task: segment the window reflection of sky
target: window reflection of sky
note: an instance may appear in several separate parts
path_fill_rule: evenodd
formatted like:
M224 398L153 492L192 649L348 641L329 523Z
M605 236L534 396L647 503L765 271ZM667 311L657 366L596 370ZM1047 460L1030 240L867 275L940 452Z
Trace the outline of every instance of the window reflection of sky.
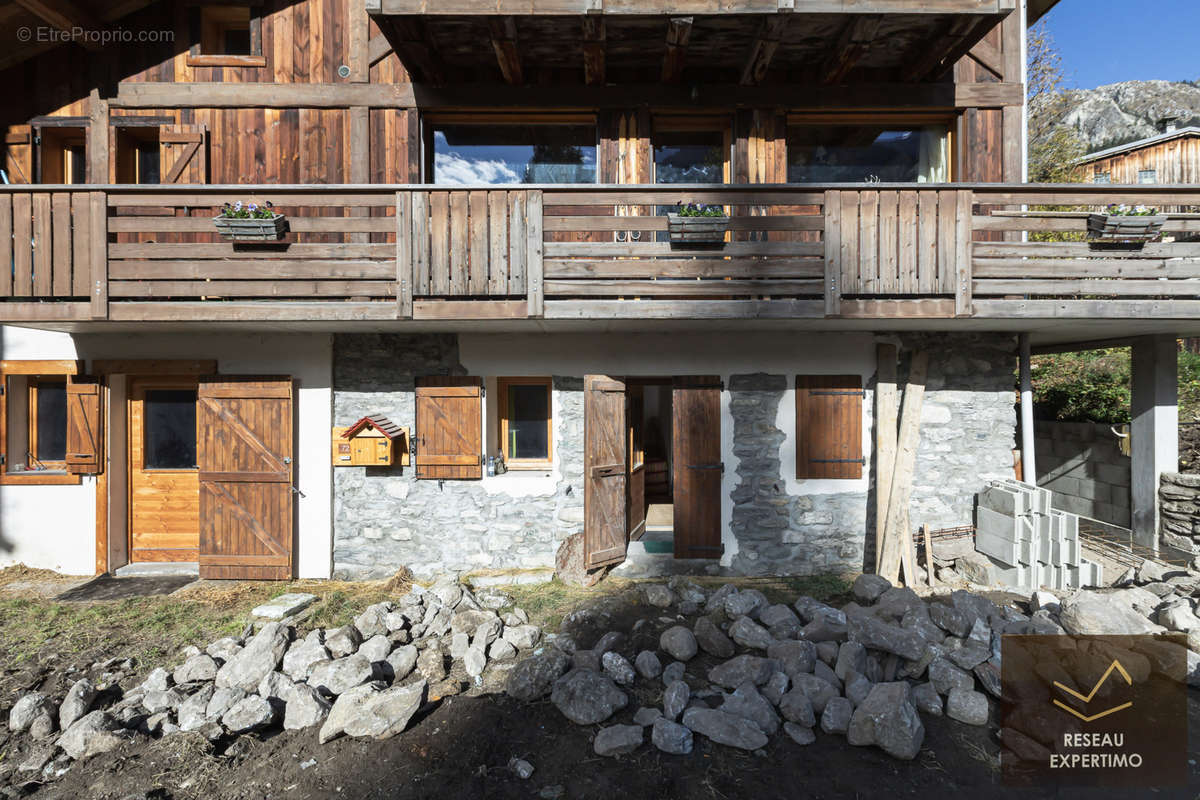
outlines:
M542 142L540 155L534 141L536 134L531 126L495 127L477 126L467 134L467 126L455 126L450 132L465 135L448 138L445 129L434 130L434 183L441 185L517 184L526 183L593 183L596 178L596 151L594 143L594 129L578 126L560 126Z

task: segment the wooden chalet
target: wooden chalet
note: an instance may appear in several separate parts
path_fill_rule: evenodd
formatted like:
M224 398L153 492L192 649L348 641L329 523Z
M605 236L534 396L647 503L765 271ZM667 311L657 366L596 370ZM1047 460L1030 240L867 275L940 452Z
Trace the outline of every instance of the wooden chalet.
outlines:
M3 0L0 78L11 89L0 111L0 381L6 389L0 415L0 559L81 572L160 562L195 564L208 577L369 576L396 570L550 569L558 542L581 533L588 565L654 569L658 554L745 573L826 571L867 565L877 532L876 488L896 442L879 447L891 410L876 384L919 349L936 352L927 393L945 430L921 445L971 454L970 467L939 476L932 449L908 477L923 523L963 524L982 473L1011 471L1014 448L1021 449L1008 381L1020 336L1027 350L1137 338L1152 376L1167 368L1162 342L1200 330L1198 189L1170 184L1037 186L1024 183L1024 31L1054 0L255 0L99 3L92 0ZM412 467L332 469L329 430L377 413L412 431ZM1099 252L1083 238L1089 211L1116 202L1174 207L1160 241ZM231 240L213 225L224 205L270 206L287 219L277 240ZM725 235L712 242L672 241L668 215L692 204L722 220ZM1161 432L1174 399L1149 378L1144 423ZM1134 459L1156 475L1172 458L1154 436L1136 437ZM46 541L32 503L57 492L59 542ZM1157 519L1150 488L1134 526L1150 542ZM508 469L487 475L489 457Z

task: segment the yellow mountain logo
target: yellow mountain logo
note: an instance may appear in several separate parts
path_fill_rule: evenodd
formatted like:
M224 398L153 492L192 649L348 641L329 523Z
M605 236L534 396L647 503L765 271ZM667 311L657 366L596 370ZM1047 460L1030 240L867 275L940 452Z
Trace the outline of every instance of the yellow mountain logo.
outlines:
M1106 671L1086 696L1057 681L1052 684L1058 689L1076 698L1086 704L1092 700L1114 671L1118 672L1125 680L1127 684L1132 685L1132 680L1129 674L1118 660L1114 659ZM1091 715L1086 715L1057 699L1053 699L1053 704L1085 722L1091 722L1132 706L1132 701L1128 702Z

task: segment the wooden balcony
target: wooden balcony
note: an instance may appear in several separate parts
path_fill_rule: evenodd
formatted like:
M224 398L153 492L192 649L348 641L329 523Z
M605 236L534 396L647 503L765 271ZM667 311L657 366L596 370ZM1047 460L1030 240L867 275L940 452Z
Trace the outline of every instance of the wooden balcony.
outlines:
M331 324L337 327L431 322L585 320L809 320L813 326L886 328L899 322L951 329L968 322L1000 328L1001 321L1200 320L1200 186L862 185L574 186L439 188L424 186L0 186L0 265L0 323L99 330L117 323ZM1170 210L1162 240L1140 246L1100 246L1085 239L1087 212L1111 203L1147 204ZM290 230L278 244L234 244L218 237L210 220L222 202L270 200L289 217ZM731 217L726 241L709 247L671 244L663 211L682 203L720 204Z

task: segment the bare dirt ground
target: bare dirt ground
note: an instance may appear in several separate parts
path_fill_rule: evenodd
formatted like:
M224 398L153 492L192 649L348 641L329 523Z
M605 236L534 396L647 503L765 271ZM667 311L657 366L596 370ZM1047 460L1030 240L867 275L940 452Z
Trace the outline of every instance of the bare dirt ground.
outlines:
M526 706L503 695L448 697L425 708L403 735L382 742L344 738L319 746L316 728L242 737L210 745L194 733L137 743L71 768L63 777L43 785L10 786L0 796L116 800L131 798L603 798L929 798L954 795L974 798L1095 798L1096 790L1043 788L1018 791L1004 785L999 768L999 747L991 727L971 727L941 718L923 717L927 732L921 752L913 762L896 761L875 748L851 748L842 737L819 734L816 743L803 748L778 734L762 752L750 753L716 745L698 736L690 756L665 755L649 744L617 760L595 756L591 740L600 726L580 727L568 721L546 700ZM4 571L0 573L0 710L5 713L20 691L37 687L60 696L72 679L64 670L139 650L145 659L125 685L132 686L156 663L168 663L182 644L200 644L240 626L251 604L281 591L281 584L244 584L201 587L169 597L141 600L143 616L162 615L157 624L135 625L122 601L67 607L40 597L13 598L4 592ZM642 605L636 586L627 581L607 581L588 591L555 584L511 590L536 623L554 628L572 608L588 608L592 614L568 616L564 628L585 647L608 629L630 632L630 648L653 646L648 633L631 633L635 621L663 613ZM337 624L376 597L393 594L380 585L321 586L325 587L312 624ZM841 581L743 580L775 599L793 599L801 593L822 594L837 603ZM1119 792L1105 789L1103 797L1200 798L1200 768L1192 761L1190 786L1172 790ZM629 723L638 706L661 704L661 687L638 683L626 708L605 724ZM1188 692L1194 754L1200 752L1200 692ZM506 767L512 757L524 758L536 767L532 778L522 781ZM688 677L702 680L711 663L703 654L688 664ZM0 761L23 757L5 732L0 735ZM14 650L11 624L35 639ZM20 621L30 615L39 622L31 627ZM90 626L87 638L75 629ZM169 606L183 611L166 616Z

